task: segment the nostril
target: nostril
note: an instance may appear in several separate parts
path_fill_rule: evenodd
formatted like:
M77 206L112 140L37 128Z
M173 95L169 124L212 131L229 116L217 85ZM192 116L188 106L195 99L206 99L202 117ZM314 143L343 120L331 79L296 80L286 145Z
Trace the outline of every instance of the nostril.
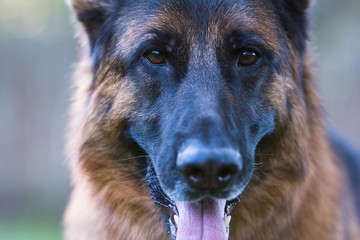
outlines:
M183 168L183 173L186 180L192 187L202 189L214 189L218 188L222 186L226 186L232 182L232 180L236 178L236 176L239 172L239 168L234 165L230 165L220 166L218 165L219 161L211 159L209 161L205 161L205 164L201 165L191 164L185 165L185 168Z
M230 181L233 176L237 174L237 168L235 165L234 167L224 168L219 171L218 174L217 178L219 182L223 182L222 183Z
M192 182L196 184L198 184L202 182L204 178L204 173L200 168L196 167L190 167L186 174L188 179Z

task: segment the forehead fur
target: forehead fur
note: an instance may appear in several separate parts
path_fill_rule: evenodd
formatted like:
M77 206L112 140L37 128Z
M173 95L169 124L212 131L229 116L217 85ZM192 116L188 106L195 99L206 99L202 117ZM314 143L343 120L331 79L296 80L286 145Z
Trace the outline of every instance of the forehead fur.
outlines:
M117 37L117 49L123 54L129 53L134 49L142 42L148 39L154 31L166 33L173 36L178 36L184 41L191 43L202 38L216 42L221 41L223 37L235 31L256 33L272 51L276 52L281 49L281 44L278 39L282 32L278 28L277 19L271 8L271 4L260 0L256 1L234 1L230 0L218 1L212 1L168 0L159 5L159 1L150 1L139 4L134 4L123 9L126 15L119 14L114 27L122 29L116 32Z

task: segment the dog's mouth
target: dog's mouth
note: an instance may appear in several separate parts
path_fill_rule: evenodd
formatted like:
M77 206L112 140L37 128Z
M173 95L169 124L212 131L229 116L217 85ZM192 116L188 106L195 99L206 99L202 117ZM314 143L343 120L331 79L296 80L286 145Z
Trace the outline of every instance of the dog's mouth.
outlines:
M233 200L229 201L220 199L206 198L197 202L188 202L174 201L165 193L161 187L152 164L150 163L148 168L147 179L150 192L155 203L165 208L169 217L168 228L170 237L174 240L202 239L211 240L224 240L228 239L229 231L229 226L231 218L231 211L235 205L240 200L240 196Z

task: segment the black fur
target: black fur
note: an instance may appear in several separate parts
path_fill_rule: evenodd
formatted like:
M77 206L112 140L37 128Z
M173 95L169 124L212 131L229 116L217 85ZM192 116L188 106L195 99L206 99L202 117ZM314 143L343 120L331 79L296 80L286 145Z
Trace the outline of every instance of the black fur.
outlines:
M102 27L106 19L105 14L105 10L103 9L96 8L88 10L87 10L79 14L78 15L78 21L79 21L84 24L85 29L87 32L89 37L89 41L92 49L93 48L94 48L95 43L97 40L99 36Z
M308 13L307 9L308 9L310 2L305 0L300 1L288 0L272 0L275 7L275 10L280 17L280 21L282 25L287 33L287 37L293 42L301 57L302 57L305 51L306 47L306 41L308 37L308 16L307 18Z

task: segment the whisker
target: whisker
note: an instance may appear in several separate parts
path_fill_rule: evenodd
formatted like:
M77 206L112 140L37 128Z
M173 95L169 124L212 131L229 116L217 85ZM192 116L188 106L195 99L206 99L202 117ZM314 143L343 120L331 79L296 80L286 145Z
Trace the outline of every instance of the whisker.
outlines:
M259 181L263 183L265 181L262 179L254 173L253 176L254 177L258 179Z
M254 171L258 170L263 166L264 162L255 162L254 165Z
M147 179L144 178L140 178L142 179L137 179L125 181L121 181L120 183L141 183Z
M147 168L143 168L145 169L141 169L139 170L126 175L123 175L116 178L118 179L124 178L135 175L142 172L147 170Z
M255 162L254 165L259 167L263 165L265 163L263 162Z
M148 155L141 155L139 156L131 157L122 159L114 160L112 161L121 162L122 162L135 159L146 158L151 157Z

